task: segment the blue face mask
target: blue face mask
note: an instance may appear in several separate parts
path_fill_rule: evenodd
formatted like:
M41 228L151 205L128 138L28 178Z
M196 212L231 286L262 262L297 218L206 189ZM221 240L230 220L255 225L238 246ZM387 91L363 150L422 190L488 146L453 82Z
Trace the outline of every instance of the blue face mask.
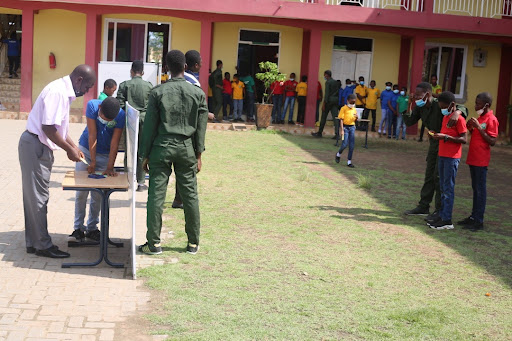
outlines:
M366 83L363 81L361 81L358 83L362 86Z
M419 100L415 100L417 101L415 102L417 107L421 107L425 106L426 103L427 102L422 99Z
M389 90L387 91L391 90L391 86L386 86L386 90Z
M441 109L442 114L445 116L449 115L450 113L448 109L447 108L445 109Z
M401 96L405 96L405 91L401 91L400 94Z
M109 121L105 120L98 115L98 119L100 122L101 123L105 125L109 128L112 128L116 126L117 122L115 120Z
M393 89L393 93L398 94L399 92L398 88L397 90L396 88L394 91Z

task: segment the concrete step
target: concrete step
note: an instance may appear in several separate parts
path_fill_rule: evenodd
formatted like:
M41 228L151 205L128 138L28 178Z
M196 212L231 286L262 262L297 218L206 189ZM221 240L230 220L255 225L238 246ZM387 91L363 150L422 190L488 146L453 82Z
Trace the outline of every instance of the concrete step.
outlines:
M8 84L19 85L21 84L21 80L18 78L11 78L13 79L6 77L0 77L0 84Z
M19 104L20 100L19 95L16 97L10 97L4 96L4 95L3 91L2 94L0 96L0 103L4 104L5 106L4 102L5 103Z
M5 90L1 90L0 88L1 92L1 97L10 98L18 98L20 97L20 93L19 91Z
M0 90L3 94L4 91L7 91L20 92L21 85L20 84L16 84L4 83L0 82Z
M2 105L6 108L5 111L18 112L19 112L19 104L12 103L6 102L4 103L2 100Z

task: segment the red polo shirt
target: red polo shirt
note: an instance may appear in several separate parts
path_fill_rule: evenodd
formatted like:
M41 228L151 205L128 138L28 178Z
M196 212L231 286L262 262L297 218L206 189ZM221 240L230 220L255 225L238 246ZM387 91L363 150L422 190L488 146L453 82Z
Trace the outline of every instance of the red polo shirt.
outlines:
M322 98L322 87L320 82L318 80L317 93L317 100L321 100Z
M298 83L295 81L287 80L284 84L285 91L286 93L286 97L294 97L296 94L295 90ZM291 91L285 90L288 88L294 89Z
M464 118L461 114L456 124L449 128L447 125L451 116L451 115L443 116L443 120L441 129L441 133L454 137L458 137L462 134L467 132L466 123ZM455 158L461 158L462 152L462 144L449 141L439 140L439 151L438 155L441 157Z
M280 84L282 82L276 81L271 85L271 91L273 91L273 94L276 95L282 95L284 92L284 86Z
M471 138L466 163L473 166L486 167L489 165L491 155L490 154L490 146L483 138L479 130L473 129L471 131ZM498 137L498 131L499 123L492 110L489 110L486 114L482 115L477 119L483 129L490 137Z
M229 81L225 79L223 79L223 93L225 93L231 95L232 93L232 88L231 81Z

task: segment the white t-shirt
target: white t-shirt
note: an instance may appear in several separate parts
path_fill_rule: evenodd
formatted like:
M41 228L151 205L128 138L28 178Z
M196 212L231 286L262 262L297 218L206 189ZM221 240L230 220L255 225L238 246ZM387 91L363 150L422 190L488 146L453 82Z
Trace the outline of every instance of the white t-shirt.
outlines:
M42 125L54 125L61 136L66 139L69 127L69 117L70 105L76 98L74 90L69 76L65 76L50 83L42 90L35 103L28 117L26 128L31 133L38 135L40 141L51 149L56 150L61 149L47 137L43 131Z

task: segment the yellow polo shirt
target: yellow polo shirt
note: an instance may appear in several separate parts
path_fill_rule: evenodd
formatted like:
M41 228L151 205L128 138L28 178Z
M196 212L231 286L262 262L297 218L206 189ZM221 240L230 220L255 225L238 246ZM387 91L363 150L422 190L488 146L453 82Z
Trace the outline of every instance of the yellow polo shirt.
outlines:
M378 98L380 98L380 91L379 89L375 87L374 89L370 88L367 88L367 92L366 107L367 109L371 109L376 110L377 108Z
M362 101L357 97L357 93L358 94L363 97L367 96L367 94L368 88L365 86L357 85L354 92L356 95L356 105L365 105L366 99L363 99Z
M432 86L432 90L433 94L441 94L442 92L442 88L438 83L436 86Z
M357 112L356 108L350 108L346 105L340 109L339 113L338 118L343 121L343 124L349 126L354 125L357 118Z
M233 91L232 98L235 100L240 100L244 98L243 95L243 91L245 86L243 82L241 81L237 82L232 82L232 87Z
M306 96L307 94L307 83L303 82L301 82L296 85L297 96Z

